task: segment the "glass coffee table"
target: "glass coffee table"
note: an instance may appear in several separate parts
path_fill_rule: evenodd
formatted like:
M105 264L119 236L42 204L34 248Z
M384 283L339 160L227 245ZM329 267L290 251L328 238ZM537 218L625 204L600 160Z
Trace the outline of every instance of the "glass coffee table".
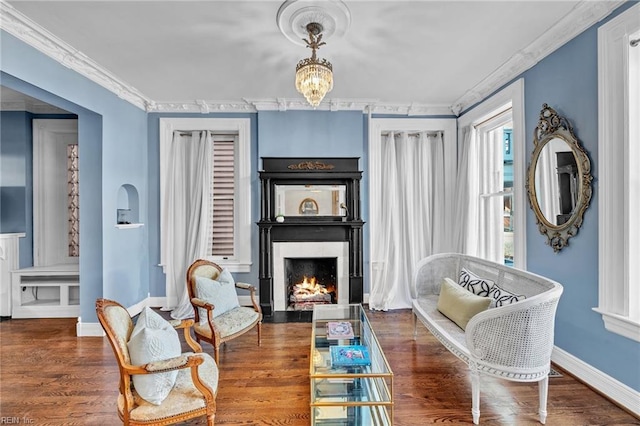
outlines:
M316 304L313 310L310 365L311 417L311 425L360 426L393 425L393 374L362 306L358 304L344 305L329 304L325 305ZM328 336L329 327L334 331Z

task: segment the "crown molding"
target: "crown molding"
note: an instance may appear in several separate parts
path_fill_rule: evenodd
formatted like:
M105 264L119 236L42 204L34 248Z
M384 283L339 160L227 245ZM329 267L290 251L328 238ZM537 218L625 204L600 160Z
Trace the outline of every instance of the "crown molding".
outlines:
M0 111L25 111L34 114L69 114L69 112L65 110L61 109L49 104L41 103L37 103L22 101L8 101L2 100L0 103Z
M607 16L614 10L626 1L622 0L600 1L584 0L576 5L573 9L541 36L529 45L514 55L504 64L468 91L454 103L451 109L457 115L467 108L481 101L516 77L536 64L541 60L587 29Z
M199 100L179 102L150 102L147 106L147 112L168 113L200 113L205 114L223 112L240 112L277 111L282 112L292 110L347 111L360 111L364 113L417 116L424 115L452 115L451 109L447 106L434 105L393 103L384 103L371 99L326 99L315 108L303 99L275 98L268 98L256 99L246 98L239 102L231 101L213 101Z
M136 89L118 78L110 72L82 53L57 37L30 19L2 0L0 4L0 28L60 63L66 67L71 69L112 92L119 97L144 110L151 100L143 95Z

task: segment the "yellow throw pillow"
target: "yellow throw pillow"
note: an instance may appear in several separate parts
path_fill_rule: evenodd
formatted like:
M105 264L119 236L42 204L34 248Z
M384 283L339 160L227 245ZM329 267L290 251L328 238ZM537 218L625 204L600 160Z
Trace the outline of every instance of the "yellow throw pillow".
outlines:
M477 296L459 285L449 278L445 278L441 286L437 307L440 312L454 322L464 330L467 324L472 317L478 313L488 309L492 298Z

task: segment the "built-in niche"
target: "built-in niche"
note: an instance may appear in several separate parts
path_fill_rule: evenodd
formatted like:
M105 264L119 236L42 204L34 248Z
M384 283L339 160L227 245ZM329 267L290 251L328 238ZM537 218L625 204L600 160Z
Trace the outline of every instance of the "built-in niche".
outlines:
M139 221L139 197L137 189L132 184L123 184L118 191L116 217L116 227L121 229L126 228L136 228L144 225Z

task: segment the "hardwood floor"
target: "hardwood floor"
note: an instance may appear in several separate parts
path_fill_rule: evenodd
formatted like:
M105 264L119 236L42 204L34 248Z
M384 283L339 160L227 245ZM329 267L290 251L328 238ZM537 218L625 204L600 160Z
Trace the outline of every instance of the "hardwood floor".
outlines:
M17 417L19 424L46 425L116 425L120 423L115 410L117 391L118 371L112 351L106 338L75 337L75 319L35 319L0 321L0 424ZM310 323L264 323L262 347L256 346L256 333L249 333L228 343L221 349L220 368L221 372L218 396L216 425L309 425L309 355ZM367 312L394 372L395 425L456 424L471 424L471 398L470 379L465 365L448 351L423 327L419 328L418 338L414 342L410 310L389 312ZM640 421L565 373L561 378L550 378L547 425L640 425ZM487 378L481 391L481 425L537 425L538 390L536 384L517 383ZM204 419L185 423L189 425L205 424ZM211 346L204 344L205 351L212 352Z

